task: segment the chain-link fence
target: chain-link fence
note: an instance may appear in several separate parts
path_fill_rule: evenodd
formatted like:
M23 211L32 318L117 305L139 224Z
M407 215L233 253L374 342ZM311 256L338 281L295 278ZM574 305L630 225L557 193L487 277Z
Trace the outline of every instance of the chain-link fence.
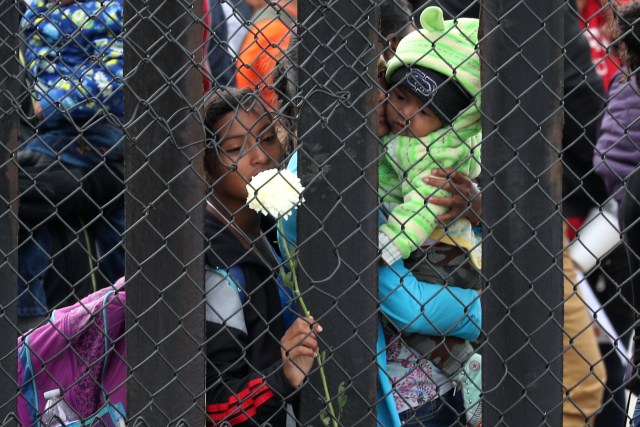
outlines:
M0 295L0 402L2 425L332 425L634 426L635 394L640 391L632 336L637 314L632 292L637 266L636 207L640 101L634 74L639 65L640 6L624 0L492 0L263 1L259 0L22 0L0 2L0 171L1 276L5 289Z

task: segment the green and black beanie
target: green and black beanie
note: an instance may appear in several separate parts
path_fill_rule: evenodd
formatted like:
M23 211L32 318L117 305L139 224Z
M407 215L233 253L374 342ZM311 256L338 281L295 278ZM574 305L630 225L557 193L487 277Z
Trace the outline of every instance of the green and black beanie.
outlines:
M401 84L425 102L444 123L451 123L458 113L478 100L481 85L480 78L480 61L477 52L479 19L463 18L452 20L444 20L442 11L438 6L427 7L421 14L420 21L423 28L413 32L403 38L399 44L394 57L387 63L386 80L391 84Z

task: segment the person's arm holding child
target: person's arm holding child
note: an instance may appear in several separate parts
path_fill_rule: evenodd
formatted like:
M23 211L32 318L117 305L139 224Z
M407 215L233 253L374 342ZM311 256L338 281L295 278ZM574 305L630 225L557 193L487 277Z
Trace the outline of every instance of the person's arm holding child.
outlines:
M431 196L427 198L428 203L442 206L448 208L447 212L437 217L440 222L447 225L461 216L465 217L475 226L480 225L482 212L482 196L478 185L472 180L455 170L451 169L434 169L429 176L424 178L426 183L434 187L440 188L449 193L452 197L445 197Z

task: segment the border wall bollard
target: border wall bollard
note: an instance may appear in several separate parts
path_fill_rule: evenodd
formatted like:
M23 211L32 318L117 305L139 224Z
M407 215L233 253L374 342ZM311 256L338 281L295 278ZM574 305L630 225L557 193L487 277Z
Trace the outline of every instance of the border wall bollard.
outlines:
M157 0L133 0L125 2L125 119L128 138L126 148L126 232L125 236L127 289L127 362L134 374L128 381L128 425L185 425L204 425L205 364L201 349L204 342L204 279L203 256L204 247L203 221L205 185L200 176L202 146L192 144L203 140L202 125L195 120L192 109L198 109L203 95L202 77L194 64L201 59L202 29L193 16L202 16L201 3Z
M517 0L484 0L481 25L483 37L480 50L483 63L483 141L482 145L484 217L483 270L487 283L482 299L484 314L483 330L488 337L483 347L484 403L483 424L489 426L562 425L562 307L563 295L562 252L562 225L559 206L561 196L559 158L562 130L562 111L560 107L563 74L562 51L563 30L562 1L524 2Z
M18 43L19 9L14 1L0 1L0 86L0 143L3 147L0 151L0 279L4 288L0 294L0 340L2 344L0 352L0 422L10 421L10 416L16 412L16 377L17 355L16 343L17 301L17 259L18 229L17 214L18 207L17 168L11 158L17 147L19 129L18 112L15 108L18 99L19 77Z
M377 330L377 161L378 141L374 133L373 95L372 84L375 80L376 58L371 43L376 35L378 13L371 3L367 14L351 2L336 2L329 7L326 2L314 0L298 2L298 11L300 43L298 50L300 60L299 87L305 98L300 115L298 131L301 146L299 168L300 176L307 188L306 201L300 209L298 227L299 275L311 312L322 324L321 346L330 357L325 367L332 396L336 396L341 381L347 388L348 400L339 424L346 426L374 426L377 382L377 367L375 363ZM321 386L316 373L303 393L301 411L301 422L322 425L319 415L323 410Z

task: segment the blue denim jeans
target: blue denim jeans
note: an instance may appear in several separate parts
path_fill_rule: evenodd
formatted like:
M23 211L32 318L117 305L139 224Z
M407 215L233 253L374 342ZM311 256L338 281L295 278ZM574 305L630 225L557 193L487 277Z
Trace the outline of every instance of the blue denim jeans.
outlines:
M640 399L638 399L636 403L636 405L634 411L631 425L633 426L631 427L640 427Z
M399 414L403 426L412 427L444 427L465 426L464 415L464 408L462 398L462 394L459 390L454 396L454 390L450 390L439 398L424 404L413 410L410 409Z
M18 305L18 315L22 317L36 317L48 315L51 308L48 303L45 290L45 277L48 270L53 267L52 256L58 255L52 253L52 235L48 224L44 224L32 232L31 236L21 243L18 253L18 268L19 272L18 283L19 300ZM124 232L124 206L105 212L101 218L96 218L87 228L88 235L93 242L92 249L97 251L90 256L95 257L97 270L92 273L100 273L108 283L113 283L124 274L124 249L122 243L122 236ZM78 265L85 265L87 260L78 260ZM83 239L82 232L77 238Z
M52 253L52 239L51 218L59 218L62 223L79 221L82 227L86 225L88 235L96 252L91 255L97 259L99 271L110 284L124 275L124 252L121 241L124 230L123 177L122 139L123 131L109 124L96 124L80 132L70 124L59 124L57 128L49 129L43 126L38 135L23 150L19 156L20 217L23 227L18 255L19 291L18 315L22 317L34 317L47 315L50 308L47 302L44 282L46 273L52 266L52 260L57 254ZM83 233L79 233L76 238L83 239ZM76 264L65 267L75 269ZM78 262L88 263L86 258Z
M48 310L43 281L44 273L51 262L51 236L48 230L39 229L34 231L31 238L21 243L18 252L19 265L18 290L18 316L25 317L36 317L45 316Z
M104 160L109 161L115 161L122 160L124 155L123 130L108 123L97 123L83 129L80 133L75 124L60 122L50 125L43 123L38 128L38 133L21 149L35 151L60 160L64 165L81 168L92 168Z

